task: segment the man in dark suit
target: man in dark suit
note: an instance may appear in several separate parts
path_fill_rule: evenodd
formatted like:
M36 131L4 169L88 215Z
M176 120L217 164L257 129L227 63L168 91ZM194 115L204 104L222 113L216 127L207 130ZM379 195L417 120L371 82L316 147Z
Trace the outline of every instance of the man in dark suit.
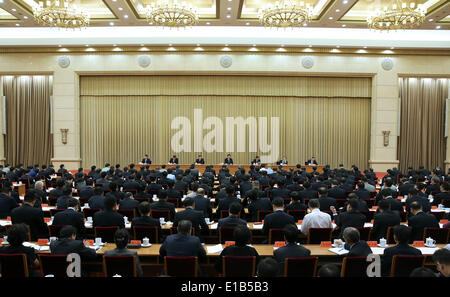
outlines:
M150 176L150 184L146 187L146 191L157 191L162 190L162 188L161 184L157 183L156 182L156 177L154 176Z
M431 214L427 214L422 210L422 206L419 202L415 201L416 202L411 203L410 208L412 216L408 216L408 227L412 227L411 234L411 241L420 241L424 240L424 228L440 228L439 223L435 216Z
M49 197L56 198L58 198L63 195L63 189L65 185L65 182L63 178L60 178L57 182L57 187L53 189L49 192Z
M149 203L145 201L140 203L138 208L139 210L140 216L135 217L131 222L131 226L132 230L135 226L154 226L158 228L158 237L159 242L162 242L163 238L160 221L156 219L150 217L150 212L151 210L150 203Z
M274 256L275 260L279 263L280 267L279 273L284 274L284 266L286 258L296 258L309 257L311 253L309 249L297 244L298 230L297 226L294 224L289 224L284 227L283 231L286 244L285 246L279 248L274 251Z
M231 158L231 154L228 154L224 161L224 164L229 165L233 165L233 159Z
M167 198L171 198L178 199L180 202L182 197L183 197L180 191L174 189L174 184L175 184L173 180L168 180L167 186L168 184L167 194Z
M136 179L135 175L131 175L128 177L128 181L123 184L123 190L133 190L138 191L139 187L140 189L140 185L136 180Z
M335 199L345 199L347 196L345 190L344 190L340 187L339 186L339 182L338 184L337 180L332 180L331 183L331 187L328 191L328 196Z
M357 188L354 192L359 198L360 199L370 199L370 193L369 191L365 189L365 186L363 182L358 182L357 184Z
M392 197L392 193L391 189L386 188L382 190L381 191L382 199L388 202L390 206L390 210L392 211L403 212L403 207L401 201L397 199Z
M141 160L141 164L151 164L151 161L148 155L149 154L145 154L144 158Z
M88 247L88 243L84 244L82 240L77 240L77 232L76 228L70 225L66 225L61 229L59 239L55 241L51 242L50 247L51 254L56 255L65 255L75 253L79 255L82 261L96 260L97 256L96 251ZM88 278L88 273L82 270L81 275Z
M186 192L188 185L187 183L182 180L183 178L182 174L178 174L177 176L176 174L176 182L174 184L174 190L178 191L182 190Z
M417 190L413 190L415 189L411 190L405 203L406 207L406 211L411 215L410 206L413 202L417 202L421 204L422 206L422 210L426 213L430 212L431 210L431 205L427 197L422 196L418 194Z
M123 215L116 212L117 208L118 208L117 201L113 195L109 194L105 197L104 204L104 209L95 213L93 219L93 227L101 226L99 227L108 226L117 226L120 228L125 228L125 225Z
M332 206L336 208L337 206L337 204L336 199L329 197L328 196L328 192L327 188L323 187L322 187L318 189L319 196L320 210L322 211L326 210L330 210L331 205Z
M170 220L174 220L176 212L175 213L175 208L173 203L167 202L167 191L165 190L160 190L157 195L158 199L158 201L150 204L150 208L153 210L169 210L170 216Z
M135 209L133 210L137 211L139 205L139 201L135 200L132 193L130 192L126 192L125 194L125 198L120 200L119 203L119 209L131 210Z
M318 165L317 161L316 161L315 157L313 157L310 159L306 162L305 161L305 165Z
M394 228L394 239L397 245L389 248L385 248L382 260L382 264L381 268L382 272L382 276L390 276L391 267L393 256L398 255L422 255L421 251L415 248L408 245L409 240L411 236L410 231L408 227L401 225L399 225Z
M195 205L194 204L194 199L189 197L184 200L184 204L186 209L183 211L175 213L174 226L177 227L180 221L186 220L190 221L197 234L200 234L200 230L206 234L209 232L209 228L205 221L205 216L204 218L203 212L194 210Z
M287 205L285 207L285 212L287 212L290 210L307 210L307 206L302 202L300 197L299 192L291 192L290 196L291 198L291 202Z
M219 219L218 224L218 228L221 227L234 227L238 225L247 225L246 221L239 218L239 215L242 209L241 203L237 202L232 202L229 207L229 216L225 218Z
M89 198L93 196L94 194L94 181L91 179L87 179L86 182L86 186L81 189L79 193L81 199L82 198Z
M234 190L233 187L229 186L226 187L226 192L227 196L224 198L220 199L216 213L220 216L221 211L229 209L231 204L236 202L239 203L240 203L238 199L234 196L233 195Z
M450 188L450 184L448 183L442 183L440 187L440 193L435 195L432 204L433 206L437 206L440 204L448 203L446 204L449 205L450 205L449 200L450 202L450 191L449 193Z
M104 207L104 199L105 199L104 195L104 191L102 187L96 187L94 190L94 195L88 200L89 208L98 208L103 209Z
M272 200L276 197L279 197L284 199L290 197L290 192L287 188L283 187L285 186L285 182L283 180L279 180L277 183L277 186L272 188L270 196Z
M293 216L289 215L284 212L284 202L282 198L274 198L272 203L273 205L274 212L265 216L264 223L262 231L265 235L269 236L269 230L277 228L279 229L283 228L288 224L296 224Z
M205 164L205 161L203 157L201 156L203 155L198 155L198 157L195 161L195 164Z
M442 248L438 250L433 254L432 258L434 263L435 263L436 267L440 274L438 275L441 277L450 277L450 251L447 246L447 248Z
M79 212L79 204L77 199L72 198L67 201L67 209L63 211L56 213L53 220L52 225L70 225L76 228L77 233L80 238L84 235L85 231L84 219L83 214Z
M192 222L189 220L180 220L177 229L179 234L170 235L167 237L161 246L159 252L162 259L166 256L181 257L194 256L198 257L199 263L206 258L206 252L202 245L200 240L198 237L189 235L191 234ZM201 275L200 265L198 268L199 275Z
M358 211L362 212L366 212L370 210L369 209L366 201L364 200L360 200L358 196L354 193L350 193L348 196L348 198L349 200L345 202L341 212L346 212L347 208L348 202L350 199L354 199L358 200Z
M251 191L247 192L247 197L249 201L248 207L248 212L250 216L252 222L257 222L258 212L258 211L265 210L273 210L273 207L271 202L269 198L263 197L259 198L258 195L258 191L256 190L249 190Z
M57 201L56 208L59 209L66 209L67 207L67 203L72 197L72 188L70 187L65 187L63 190L63 195L58 198Z
M372 250L371 249L368 245L366 241L362 240L360 240L360 233L356 228L352 227L348 227L344 229L343 234L343 238L345 242L345 246L343 247L348 250L349 250L349 252L346 256L350 257L355 256L362 256L366 257L370 254L372 254Z
M10 196L10 192L11 186L6 186L4 185L0 190L0 219L4 219L11 215L11 211L15 208L20 206L19 205L16 201L15 199Z
M340 233L339 237L342 238L344 230L348 227L364 227L366 219L365 215L361 214L358 210L359 206L359 200L355 199L350 199L347 205L346 212L342 212L339 214L337 214L336 208L332 206L331 207L336 225L340 228Z
M178 164L179 161L177 157L175 156L177 155L173 155L171 159L170 159L168 163L171 164Z
M211 205L210 200L209 198L205 198L205 191L204 189L200 187L197 191L197 195L193 198L194 200L195 208L193 208L197 211L202 211L202 212L205 218L206 217L211 218L212 214L212 209Z
M314 190L312 190L312 186L311 186L310 182L306 182L303 184L304 190L299 192L301 199L303 202L305 199L309 199L318 198L318 192Z
M33 190L28 190L25 195L23 203L21 207L14 208L11 212L11 216L12 224L24 223L28 225L30 229L31 241L37 241L38 238L48 238L48 229L47 225L44 221L44 218L42 210L34 207L36 201L36 197Z
M403 177L402 182L398 187L399 195L402 196L409 195L407 194L411 191L410 190L414 189L414 183L409 180L409 178L404 178Z
M387 232L388 227L392 227L400 224L400 216L398 212L390 210L390 206L389 202L384 199L378 203L378 207L379 213L374 215L374 220L373 227L371 233L371 239L377 241L382 238L386 238Z
M260 165L261 163L260 157L258 156L254 157L256 158L250 163L253 165Z

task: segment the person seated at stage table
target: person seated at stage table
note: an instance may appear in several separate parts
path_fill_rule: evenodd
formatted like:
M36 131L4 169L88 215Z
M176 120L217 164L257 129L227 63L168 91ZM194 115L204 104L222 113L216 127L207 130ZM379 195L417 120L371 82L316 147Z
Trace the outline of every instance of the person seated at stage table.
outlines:
M205 161L201 154L200 154L195 161L195 165L200 164L205 164Z
M171 159L170 159L168 163L171 164L178 164L179 162L178 157L177 159L176 155L173 155Z
M318 165L317 161L316 161L315 157L313 157L310 159L306 162L305 161L305 165L310 165L308 166L314 165Z
M288 162L286 156L282 156L284 157L275 164L280 165L284 165L282 166L287 165L288 165Z
M139 164L142 165L147 164L151 164L151 161L148 155L149 154L145 154L144 158L143 158Z
M222 260L223 256L235 256L237 257L252 256L256 257L256 266L259 261L259 255L255 248L247 245L249 243L251 236L251 232L247 225L243 224L244 225L239 225L235 227L233 233L233 237L236 245L231 245L223 249L215 264L216 271L222 271Z
M228 154L224 161L224 164L227 165L233 165L233 159L231 158L231 154Z
M260 165L261 163L260 157L258 156L254 157L256 158L251 162L251 165Z

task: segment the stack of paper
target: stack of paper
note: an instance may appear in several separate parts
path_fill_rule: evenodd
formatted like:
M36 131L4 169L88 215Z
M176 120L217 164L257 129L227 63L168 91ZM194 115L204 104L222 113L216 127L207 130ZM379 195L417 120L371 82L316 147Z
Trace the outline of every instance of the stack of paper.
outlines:
M210 229L212 229L213 230L218 228L218 223L214 223L210 225Z
M263 228L263 224L257 225L253 224L253 228L256 229L262 229Z
M218 253L222 252L223 249L221 244L217 244L219 245L211 246L207 246L207 253L210 254Z
M418 247L418 248L422 253L424 255L433 255L435 251L439 250L439 248L435 247L436 248L422 247Z
M383 255L384 253L384 249L386 248L375 247L371 247L372 253L374 254Z
M327 250L329 251L336 254L340 255L344 255L348 253L349 251L344 249L338 248L331 248Z
M27 247L31 247L38 251L46 251L50 250L50 247L48 246L39 246L39 245L28 242L23 242L23 246Z

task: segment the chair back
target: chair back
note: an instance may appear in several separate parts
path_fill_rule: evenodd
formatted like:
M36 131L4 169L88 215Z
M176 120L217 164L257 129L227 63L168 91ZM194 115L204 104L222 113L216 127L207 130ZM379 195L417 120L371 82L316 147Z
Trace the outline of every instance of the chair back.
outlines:
M365 199L364 201L366 202L369 209L376 205L376 199ZM374 195L373 193L374 197L376 196L376 192L372 192L375 193Z
M386 237L387 243L388 244L395 244L394 235L394 226L389 226L387 229Z
M48 226L49 232L49 237L60 237L60 232L64 225L50 225ZM80 236L82 235L80 234L79 234Z
M92 217L93 217L96 212L102 210L99 208L85 208L84 207L83 212L85 218Z
M283 229L278 228L274 228L269 230L269 237L268 241L269 244L273 244L277 241L285 241L284 236Z
M304 210L288 210L287 213L288 214L292 216L293 216L295 221L302 220L303 220L304 216L306 215L306 211Z
M59 197L53 197L49 196L48 198L48 202L49 206L56 206L58 198Z
M366 220L364 221L370 223L374 218L375 212L369 211L361 211L359 212L366 216Z
M133 226L133 231L134 239L137 240L142 240L146 237L149 238L149 242L152 243L158 243L159 241L158 227L154 226Z
M264 218L264 217L269 214L273 213L273 211L271 210L259 210L257 213L257 221L259 222L265 219Z
M430 213L433 214L436 218L439 221L443 219L444 219L445 215L446 217L446 212L444 211L435 211Z
M307 238L307 244L319 244L323 241L331 241L332 232L332 228L309 228Z
M175 208L178 208L179 206L179 199L177 198L167 198L167 202L172 203L173 203Z
M198 258L193 256L185 257L180 257L164 256L164 271L167 276L184 277L198 277Z
M158 218L164 217L166 222L171 220L170 212L167 208L167 210L151 210L150 215L151 217L155 219L160 219Z
M89 201L90 197L81 197L80 196L79 201L80 206L84 206Z
M436 240L436 244L445 244L449 242L450 229L444 228L431 228L428 227L424 228L424 235L423 239L425 242L426 238L430 237L435 240Z
M55 216L56 213L61 212L67 209L50 209L50 214L52 217Z
M402 222L406 222L408 218L408 213L405 211L400 211L402 212L398 212L400 213L401 221Z
M103 270L105 277L111 277L117 274L123 277L137 277L136 264L136 256L132 255L123 256L107 255L103 255Z
M450 208L450 199L444 199L443 198L442 203L444 206L444 208Z
M367 277L367 266L371 263L367 262L367 257L362 256L358 256L356 257L345 257L343 260L341 270L341 277Z
M222 272L224 277L254 277L256 268L256 256L223 256L222 261Z
M391 273L390 277L409 277L410 273L416 268L423 267L424 265L424 259L425 259L423 255L414 256L404 255L395 255L392 260Z
M317 269L318 257L303 257L299 258L286 258L284 265L284 277L315 277Z
M28 265L26 255L24 254L0 254L1 276L6 278L9 277L18 278L29 277Z
M229 210L221 210L219 216L219 218L225 218L229 216Z
M223 244L227 241L234 241L234 237L233 234L235 227L219 227L219 243Z
M67 261L67 255L62 255L42 254L38 254L39 261L40 263L40 267L41 277L51 274L57 277L68 277L67 272L67 268L69 263Z
M344 206L347 201L347 199L336 199L337 207L338 208L344 207Z
M362 240L369 241L370 239L370 234L372 230L372 228L370 227L356 227L356 228L360 233L360 239Z
M114 236L115 232L120 228L117 226L109 226L107 227L95 227L94 230L94 235L97 239L97 237L101 237L102 238L102 242L110 243L114 243Z
M136 214L135 216L135 210L133 209L120 209L116 211L121 214L122 214L122 215L127 217L129 221L130 221L135 218Z

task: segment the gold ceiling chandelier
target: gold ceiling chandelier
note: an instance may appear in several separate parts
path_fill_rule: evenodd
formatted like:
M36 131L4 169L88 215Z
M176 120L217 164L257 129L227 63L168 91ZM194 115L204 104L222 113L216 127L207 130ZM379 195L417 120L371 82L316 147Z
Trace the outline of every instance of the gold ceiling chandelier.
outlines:
M277 1L274 5L270 4L259 10L258 14L260 23L265 26L270 27L299 27L311 21L313 10L309 3L306 4L302 1L297 4L296 1L284 0L281 2Z
M423 23L426 13L426 8L424 8L422 4L418 4L417 8L414 2L409 3L409 6L407 3L397 0L393 0L391 7L385 6L382 11L376 10L372 15L367 18L369 28L377 30L387 30L410 29Z
M177 0L173 0L172 3L166 0L162 2L160 1L154 2L142 9L142 13L146 15L147 21L151 23L159 26L170 27L183 27L197 25L199 18L198 14L191 4L189 5L185 2L178 3Z
M48 26L55 27L70 29L80 28L88 26L90 17L88 13L74 4L72 4L72 0L67 0L61 1L57 0L51 1L47 0L44 5L44 2L40 1L38 6L35 6L33 10L34 17L37 21L37 22Z

